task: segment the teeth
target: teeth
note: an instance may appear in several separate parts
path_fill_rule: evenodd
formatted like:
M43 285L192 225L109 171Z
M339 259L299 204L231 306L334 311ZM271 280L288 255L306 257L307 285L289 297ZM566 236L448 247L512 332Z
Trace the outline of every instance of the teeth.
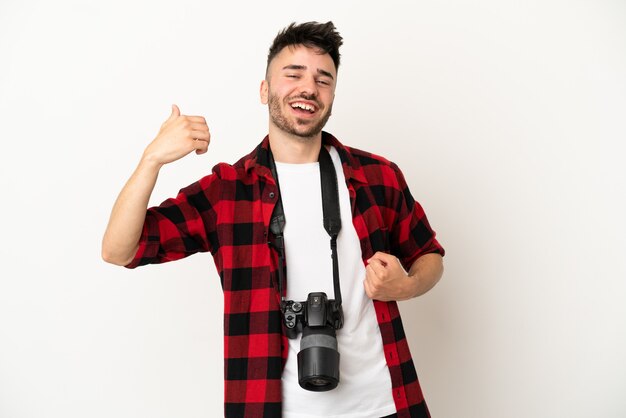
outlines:
M296 102L298 103L293 103L291 106L294 108L299 108L312 112L316 109L314 107L308 104L304 103Z

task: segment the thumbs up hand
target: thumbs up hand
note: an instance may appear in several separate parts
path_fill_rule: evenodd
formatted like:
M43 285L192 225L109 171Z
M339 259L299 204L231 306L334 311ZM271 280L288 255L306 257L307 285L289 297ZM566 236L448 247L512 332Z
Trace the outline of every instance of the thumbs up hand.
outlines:
M179 108L174 103L170 116L162 125L158 134L145 150L143 155L143 159L153 162L161 166L177 160L194 151L199 155L207 152L208 146L210 142L210 134L208 126L204 117L200 116L193 116L181 115Z

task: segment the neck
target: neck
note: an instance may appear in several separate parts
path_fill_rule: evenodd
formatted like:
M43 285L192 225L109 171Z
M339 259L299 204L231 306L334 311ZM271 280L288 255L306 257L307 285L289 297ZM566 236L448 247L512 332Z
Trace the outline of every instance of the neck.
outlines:
M294 164L317 162L322 140L321 132L310 138L304 138L286 133L277 129L273 129L270 125L269 139L270 145L275 161Z

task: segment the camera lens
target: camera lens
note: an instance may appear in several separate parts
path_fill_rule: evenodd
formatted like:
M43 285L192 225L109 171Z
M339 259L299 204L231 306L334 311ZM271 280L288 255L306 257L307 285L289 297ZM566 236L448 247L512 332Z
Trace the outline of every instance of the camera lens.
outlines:
M298 355L298 365L299 383L301 387L307 390L319 392L333 389L339 384L339 353L337 349L336 331L330 327L322 327L316 328L304 327L301 342L301 349Z

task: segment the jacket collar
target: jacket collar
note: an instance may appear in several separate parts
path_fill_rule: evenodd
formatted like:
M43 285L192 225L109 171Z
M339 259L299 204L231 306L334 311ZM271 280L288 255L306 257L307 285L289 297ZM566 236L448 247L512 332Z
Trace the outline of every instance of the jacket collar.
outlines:
M359 161L351 154L350 149L342 144L332 135L324 131L322 133L322 144L334 146L340 157L346 180L354 180L360 182L365 183L366 179ZM271 177L269 159L269 135L266 135L265 137L252 154L252 158L248 159L245 163L245 170L248 171L253 168L258 169L260 175Z

